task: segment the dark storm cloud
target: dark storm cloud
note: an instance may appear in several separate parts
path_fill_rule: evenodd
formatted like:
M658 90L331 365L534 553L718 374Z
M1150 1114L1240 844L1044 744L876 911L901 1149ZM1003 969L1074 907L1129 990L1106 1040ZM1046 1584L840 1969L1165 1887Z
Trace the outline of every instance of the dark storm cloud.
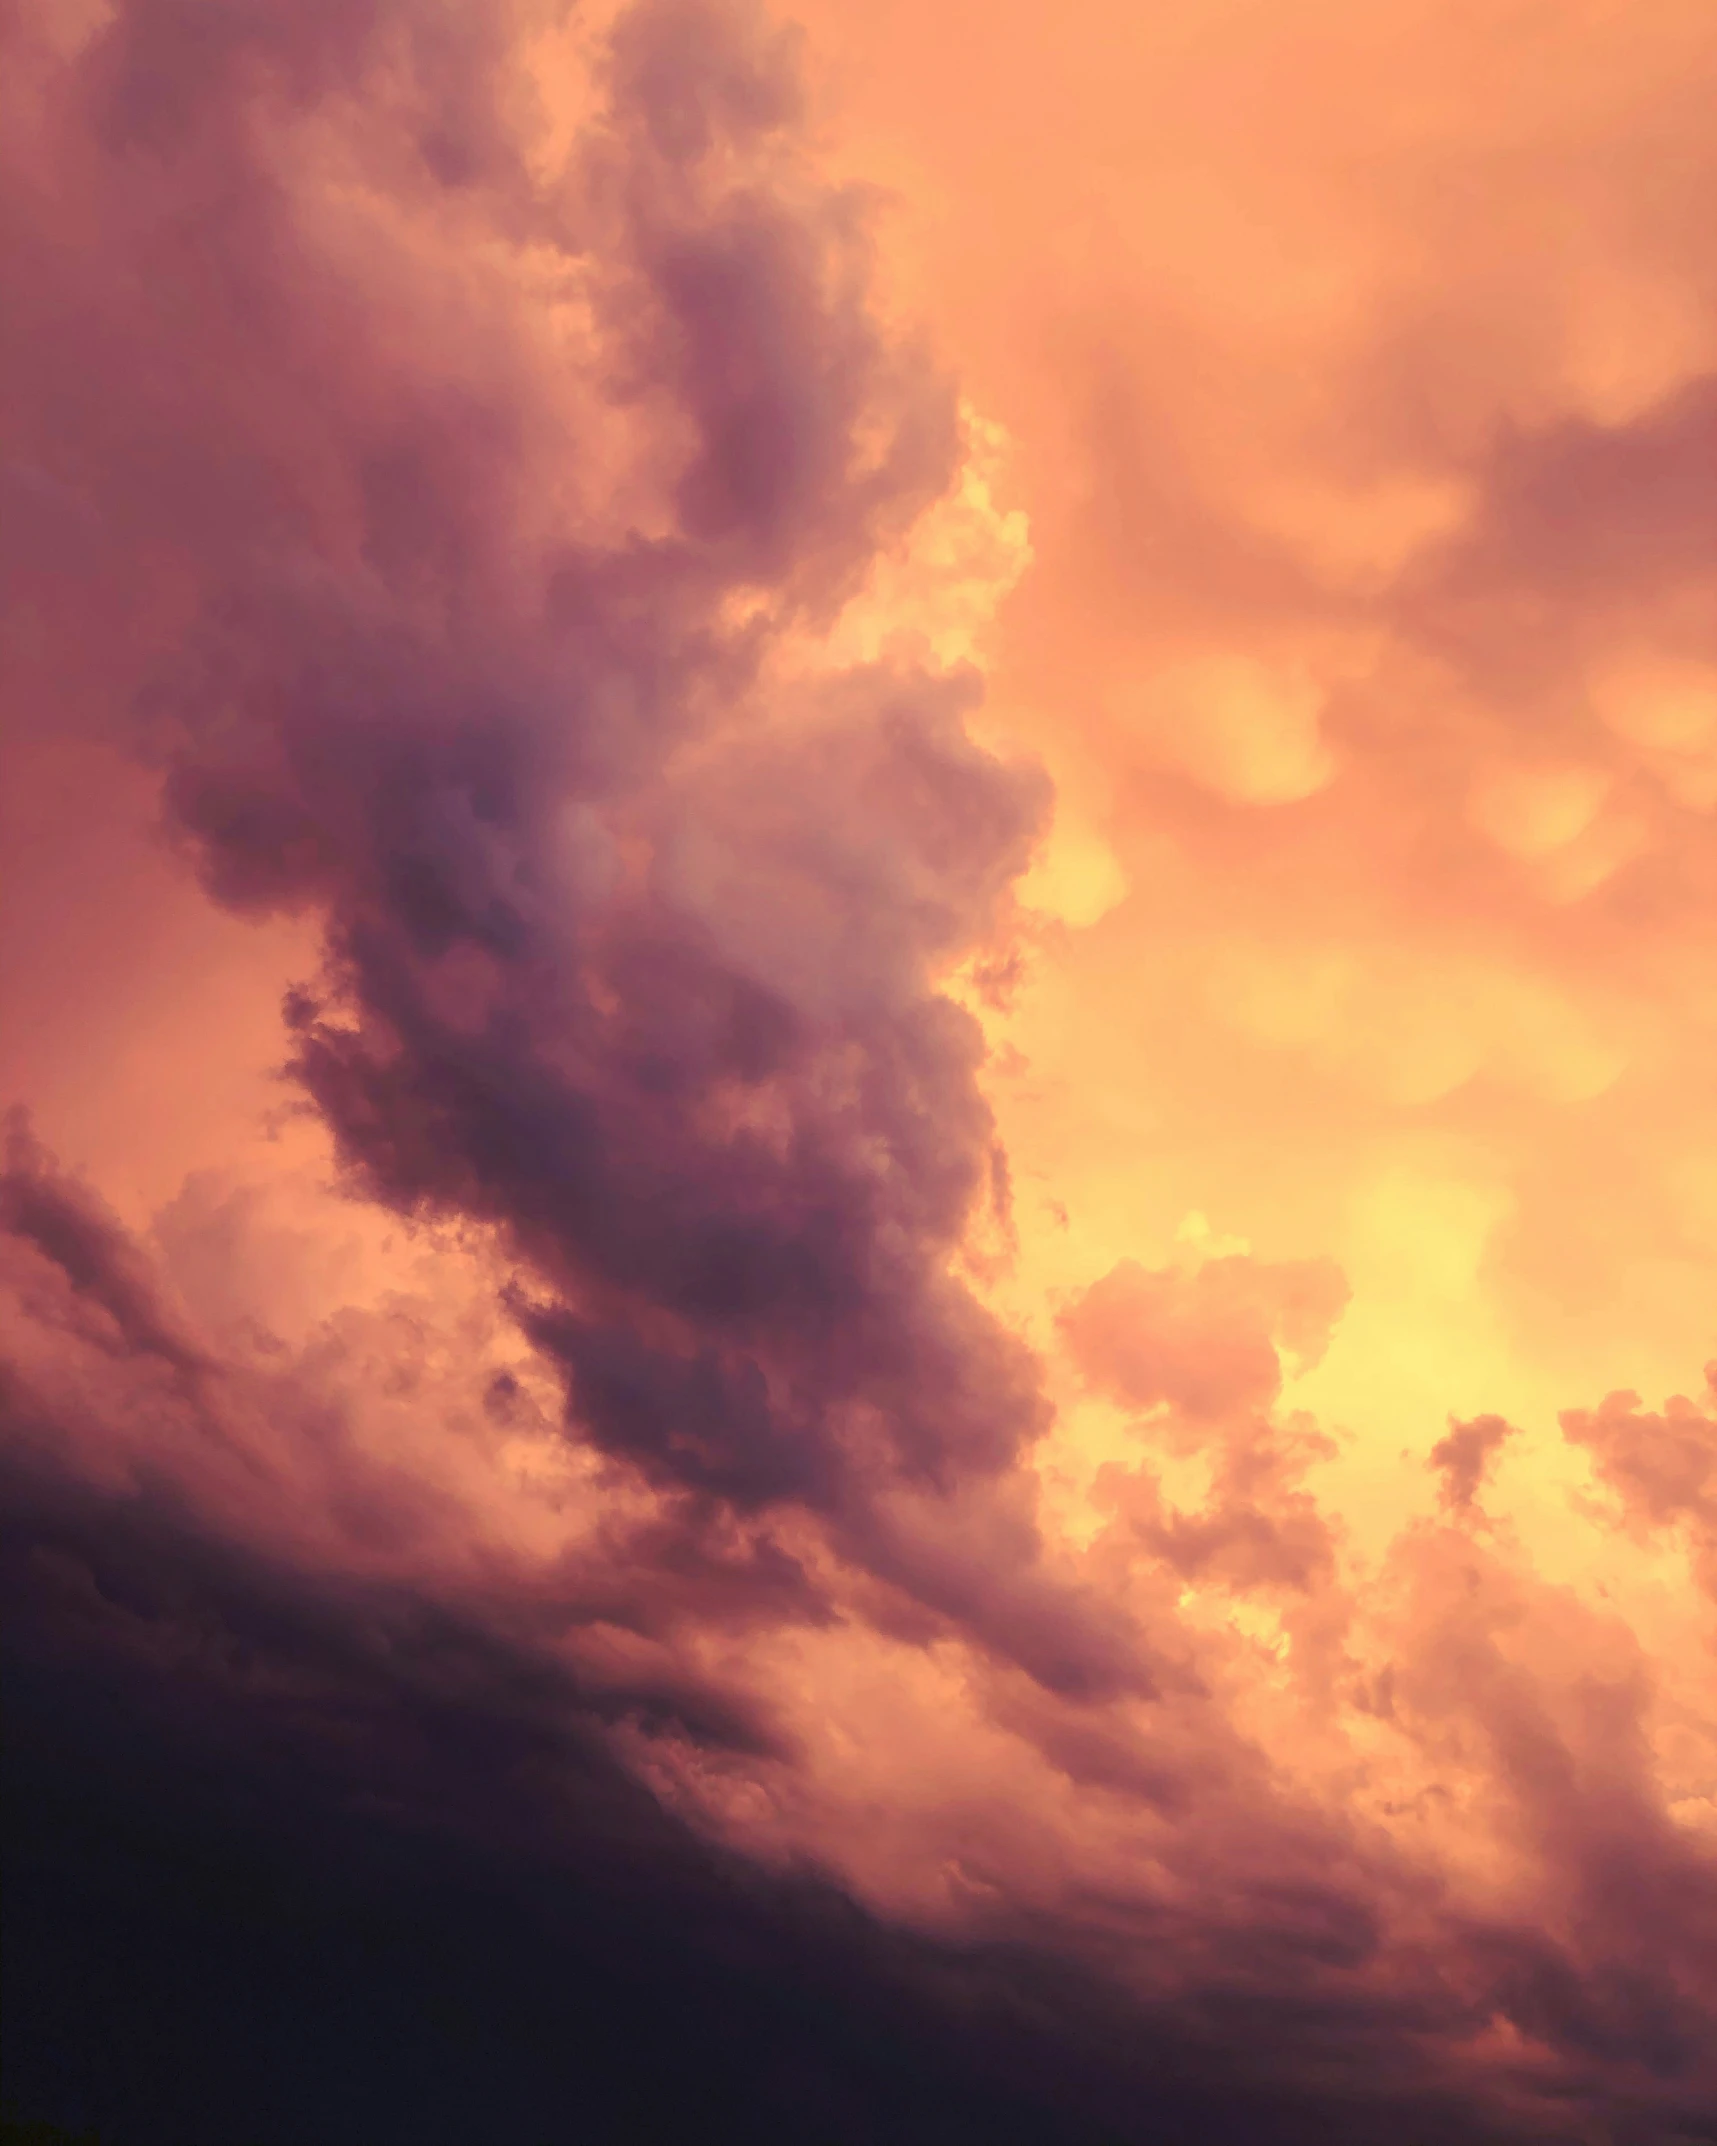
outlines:
M491 1558L476 1580L390 1577L270 1528L333 1490L335 1531L372 1557L409 1532L433 1542L435 1504L329 1437L339 1401L300 1365L270 1376L188 1337L166 1281L101 1205L20 1133L0 1238L0 1582L6 1662L6 2028L9 2093L123 2142L547 2139L810 2137L875 2142L1352 2141L1404 2124L1436 2143L1475 2136L1456 2104L1425 2088L1378 2090L1362 2050L1401 2031L1401 2012L1287 2000L1271 1959L1352 1963L1368 1956L1364 1904L1324 1885L1267 1887L1202 1936L1220 1964L1205 1991L1141 2012L1046 1929L952 1947L890 1931L814 1878L771 1879L695 1840L607 1756L601 1733L618 1722L711 1755L791 1762L762 1705L699 1676L615 1672L561 1644L590 1624L638 1631L824 1615L790 1555L679 1521L672 1506L546 1571L522 1574ZM1149 1791L1148 1771L1094 1726L1071 1761ZM1333 2097L1294 2054L1310 2037L1353 2078ZM1041 1607L1021 1646L1091 1648ZM485 1389L503 1415L523 1404L493 1379ZM1050 1726L1077 1742L1076 1707Z
M19 275L32 332L19 366L40 464L98 512L108 542L171 581L174 631L135 627L154 650L136 701L174 823L215 896L244 910L309 906L326 921L327 973L292 1003L297 1069L358 1186L401 1209L493 1224L527 1265L521 1316L565 1372L574 1430L658 1484L754 1509L787 1499L843 1515L888 1558L874 1498L897 1480L945 1497L1008 1468L1045 1418L1026 1354L943 1268L995 1172L977 1025L937 991L937 970L988 940L1044 823L1046 785L968 741L969 684L898 669L771 683L770 649L854 588L870 559L950 483L959 444L950 388L920 354L886 341L869 311L859 208L790 164L791 53L746 12L646 5L623 19L605 69L608 104L556 179L527 168L506 116L528 100L506 11L252 7L215 17L165 1L121 9L51 81L54 124L19 154L50 215ZM531 342L542 296L469 269L460 216L586 311L559 375ZM387 202L394 218L332 218L332 184ZM600 472L616 454L631 473L604 505ZM1029 1525L1007 1547L1027 1567L1038 1555Z

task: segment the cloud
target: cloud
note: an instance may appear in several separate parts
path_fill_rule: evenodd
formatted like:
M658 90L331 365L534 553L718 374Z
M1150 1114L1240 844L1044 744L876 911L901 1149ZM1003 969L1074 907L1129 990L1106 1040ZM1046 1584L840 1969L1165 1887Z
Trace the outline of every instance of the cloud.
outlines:
M1374 1911L1353 1878L1294 1877L1285 1836L1226 1904L1208 1898L1173 1949L1215 1956L1204 1986L1140 2001L1063 1933L1002 1907L993 1930L942 1943L872 1917L795 1859L769 1877L668 1816L615 1756L641 1744L784 1791L805 1763L764 1658L736 1683L707 1650L760 1634L853 1632L788 1544L668 1503L634 1514L578 1500L564 1545L530 1555L458 1470L487 1436L496 1462L531 1412L524 1382L457 1348L443 1382L431 1311L398 1306L367 1335L349 1312L286 1356L277 1338L224 1352L197 1335L168 1278L97 1202L20 1135L8 1188L0 1317L6 1360L1 1542L10 1719L23 1724L10 1788L8 1960L22 2055L8 2075L35 2099L139 2139L219 2136L236 2122L283 2139L360 2113L374 2136L476 2136L497 2120L557 2130L569 2094L598 2137L635 2137L642 2110L696 2138L738 2137L763 2118L866 2138L1201 2136L1226 2123L1266 2141L1368 2136L1403 2123L1454 2141L1473 2134L1436 2069L1397 2087L1373 2079L1368 2043L1400 2026L1332 1992L1309 2012L1288 1997L1277 1968L1351 1974L1377 1956ZM1015 1633L1023 1672L995 1709L1089 1789L1168 1812L1182 1805L1174 1769L1091 1701L1114 1696L1124 1634L1090 1673L1091 1620L1006 1592L1030 1510L996 1515L962 1548L932 1500L917 1517L931 1571L970 1559L975 1588L1003 1598L979 1637ZM257 2116L253 2075L225 2053L275 2049L287 2033L303 2053L285 2097ZM95 2062L62 2065L110 1985L130 1993ZM176 1251L243 1232L229 1202L177 1218ZM461 2022L427 2070L404 2055L425 2014ZM378 1451L397 1396L417 1428L404 1468ZM1348 2077L1334 2096L1293 2053L1310 2033ZM89 1278L121 1274L117 1300L143 1339L126 1339ZM645 2053L672 2031L683 2062L664 2073ZM84 1874L68 1920L58 1873L69 1857ZM1231 2037L1243 2019L1249 2055L1238 2080ZM999 1881L1022 1876L1004 1839ZM695 2091L683 2066L709 2047Z
M1565 1437L1589 1453L1601 1481L1618 1497L1626 1523L1644 1531L1681 1527L1685 1530L1704 1586L1717 1590L1717 1415L1711 1404L1717 1396L1717 1366L1706 1366L1707 1397L1704 1406L1684 1395L1672 1396L1659 1413L1643 1409L1638 1395L1625 1391L1610 1394L1597 1408L1564 1411L1559 1419Z
M1405 1347L1335 1258L1125 1256L1150 1229L1069 1222L1050 1291L1009 1187L1061 1178L1003 1142L1007 1014L982 980L1051 964L1019 892L1051 829L1050 778L1002 740L965 629L941 637L898 585L935 581L925 530L951 501L1009 540L971 570L990 603L1026 553L988 494L993 443L924 346L887 324L867 198L816 170L791 39L748 10L643 2L596 39L536 9L129 0L99 18L36 5L7 19L8 395L24 417L8 484L42 538L15 548L26 725L147 766L171 851L232 916L294 921L277 1152L124 1218L17 1121L0 1190L8 1636L29 1690L31 1895L33 2046L75 2048L71 1990L110 1929L134 1989L150 1923L185 1934L162 2001L88 2089L44 2056L31 2078L120 2131L180 2139L248 2129L287 2018L317 2023L278 2126L404 2136L516 2135L711 2136L1549 2140L1692 2135L1712 2101L1704 1728L1661 1647L1533 1568L1517 1537L1404 1513L1363 1550L1329 1486L1356 1463L1341 1407L1283 1405L1340 1368L1390 1424ZM1480 444L1344 577L1343 528L1263 541L1212 472L1131 469L1134 447L1175 429L1142 410L1109 504L1147 513L1171 621L1150 649L1184 773L1158 854L1082 806L1066 824L1134 890L1056 958L1119 963L1101 1018L1143 1004L1196 1109L1161 1151L1151 1210L1227 1139L1215 1104L1241 1043L1197 1055L1207 978L1251 974L1280 1077L1227 1182L1304 1174L1332 1236L1351 1207L1324 1135L1297 1145L1295 1042L1350 1075L1384 1189L1407 1183L1397 1293L1461 1300L1509 1203L1471 1172L1402 1165L1391 1108L1434 1110L1545 1027L1530 1093L1595 1106L1624 1068L1567 1079L1583 1021L1468 947L1423 1028L1394 1019L1412 872L1458 826L1457 911L1554 938L1541 870L1634 795L1606 754L1697 756L1696 724L1558 699L1564 667L1639 683L1617 651L1671 580L1702 588L1691 479L1709 415L1694 386L1619 418L1534 416ZM1622 1401L1566 1421L1639 1528L1707 1533L1706 1412ZM1378 920L1369 961L1285 970L1270 943L1224 966L1228 895L1257 871L1285 914ZM1473 1413L1433 1449L1449 1519L1469 1514L1510 1419ZM1388 754L1361 627L1413 683ZM54 1888L87 1857L100 1898L55 1952ZM256 1884L268 1961L247 1970L224 1903ZM1442 1075L1362 1096L1372 1058L1454 1066ZM196 2041L221 2044L205 2109L179 2076ZM138 1880L125 1847L127 1744L140 1752ZM1360 905L1349 880L1384 855L1387 900ZM185 1034L175 1085L198 1096L205 1048ZM347 2011L389 2052L366 2072ZM366 2103L329 2112L350 2063Z
M1195 1268L1149 1271L1132 1261L1121 1262L1062 1314L1062 1326L1085 1375L1119 1401L1144 1409L1166 1402L1195 1420L1215 1419L1241 1408L1267 1407L1278 1397L1282 1375L1280 1349L1308 1365L1321 1355L1349 1292L1334 1262L1323 1260L1270 1264L1241 1255L1208 1260Z
M1449 579L1475 594L1485 584L1494 596L1527 584L1569 604L1596 597L1605 608L1627 604L1672 582L1709 575L1713 545L1706 500L1717 473L1717 380L1703 376L1684 381L1626 421L1607 423L1581 415L1503 431L1488 452L1474 520L1453 546Z
M1470 1513L1474 1508L1477 1493L1503 1443L1516 1433L1514 1427L1498 1416L1486 1415L1462 1423L1451 1419L1449 1433L1431 1449L1427 1465L1441 1476L1440 1501L1456 1513Z
M159 1299L149 1268L90 1191L61 1176L35 1136L23 1108L15 1106L8 1116L4 1172L0 1174L0 1229L49 1263L69 1290L68 1311L87 1337L109 1350L148 1359L185 1378L211 1368Z
M1006 1468L1043 1418L1020 1345L943 1268L992 1172L977 1026L939 990L941 976L994 934L1046 817L1047 785L968 740L965 680L877 666L793 688L772 684L765 656L860 585L869 562L952 482L958 445L951 391L922 354L887 342L867 309L860 206L803 173L782 133L793 103L780 40L746 16L647 6L625 17L604 67L607 105L558 179L533 179L501 116L527 93L503 15L257 10L204 44L174 6L122 10L56 74L57 132L30 145L82 220L27 264L41 452L101 506L114 538L175 562L183 628L148 670L137 699L174 823L214 896L245 911L309 907L326 929L325 976L294 1002L298 1078L332 1127L353 1182L400 1209L491 1224L530 1270L528 1330L565 1368L575 1430L660 1483L753 1506L786 1499L868 1514L893 1479L941 1488ZM583 322L552 379L541 343L544 283ZM42 388L55 337L75 338L58 397ZM627 466L600 483L611 434ZM181 213L216 193L218 220Z

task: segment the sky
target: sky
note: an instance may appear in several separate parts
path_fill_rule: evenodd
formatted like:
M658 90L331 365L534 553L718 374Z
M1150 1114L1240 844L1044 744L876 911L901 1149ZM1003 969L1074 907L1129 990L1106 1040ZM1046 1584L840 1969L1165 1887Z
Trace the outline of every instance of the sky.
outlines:
M110 2142L615 2140L1685 2146L1717 2136L1717 516L1717 28L1706 0L1097 4L482 0L18 0L2 14L4 766L0 805L0 1547L6 1662L7 2101Z

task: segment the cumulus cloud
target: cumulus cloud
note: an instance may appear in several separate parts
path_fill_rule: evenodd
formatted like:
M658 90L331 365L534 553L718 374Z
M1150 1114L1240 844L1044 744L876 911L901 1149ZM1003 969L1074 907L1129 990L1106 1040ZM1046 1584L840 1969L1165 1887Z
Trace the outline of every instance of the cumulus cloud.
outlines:
M1711 1591L1717 1584L1717 1364L1706 1366L1706 1395L1702 1403L1682 1394L1670 1397L1660 1412L1644 1409L1637 1394L1623 1391L1610 1394L1594 1409L1566 1410L1560 1420L1565 1437L1589 1453L1602 1483L1618 1497L1625 1522L1642 1530L1684 1530L1703 1584Z
M943 1488L1008 1465L1039 1416L1019 1345L941 1268L992 1168L975 1024L936 985L988 933L1041 828L1046 787L965 738L963 681L882 667L772 693L762 658L803 619L829 616L881 548L952 482L958 441L951 392L923 356L883 338L864 305L864 231L856 202L807 178L782 135L793 106L779 39L749 19L654 7L627 15L601 69L609 101L562 175L534 180L504 120L528 91L505 15L256 11L207 42L172 8L122 11L50 78L57 128L23 144L24 176L64 205L19 280L37 326L23 363L39 409L37 448L99 504L113 541L174 562L185 612L138 687L170 814L216 898L248 910L309 904L326 928L326 974L292 1003L299 1077L334 1129L353 1180L399 1208L493 1223L531 1268L530 1332L565 1368L577 1427L662 1482L740 1502L866 1507L896 1474ZM544 349L543 315L578 313L568 346ZM606 471L610 434L626 439L629 474Z
M1472 1513L1479 1489L1503 1444L1514 1434L1514 1428L1499 1416L1485 1415L1466 1422L1452 1421L1447 1435L1432 1448L1427 1463L1441 1478L1440 1500L1455 1513Z
M1282 1349L1308 1365L1320 1356L1349 1292L1340 1271L1328 1260L1271 1264L1232 1254L1193 1268L1149 1271L1127 1260L1087 1290L1061 1317L1073 1351L1085 1373L1117 1399L1142 1409L1166 1402L1193 1419L1217 1419L1237 1408L1270 1406L1280 1390Z

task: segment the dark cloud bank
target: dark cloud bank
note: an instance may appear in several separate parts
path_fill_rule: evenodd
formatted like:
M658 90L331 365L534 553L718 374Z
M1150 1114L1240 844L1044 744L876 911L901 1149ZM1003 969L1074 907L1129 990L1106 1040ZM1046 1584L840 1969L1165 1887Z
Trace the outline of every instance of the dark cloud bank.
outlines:
M605 1759L552 1670L407 1593L315 1589L209 1541L163 1498L115 1505L40 1478L6 1483L6 2091L19 2106L136 2141L821 2140L1460 2140L1483 2136L1451 2111L1374 2092L1267 2089L1195 2034L1137 2018L1090 1976L1025 1948L933 1946L884 1929L825 1886L768 1881L695 1843ZM1237 2038L1287 2039L1309 2025L1284 2012L1233 2023Z
M769 1731L707 1690L581 1681L534 1613L557 1604L496 1589L481 1604L271 1555L216 1524L185 1478L187 1453L225 1442L234 1482L279 1493L285 1466L245 1453L228 1429L257 1406L303 1440L302 1399L190 1344L135 1245L16 1123L0 1188L0 1280L12 1343L29 1327L58 1339L59 1385L12 1348L0 1393L0 1602L5 1660L5 2035L9 2099L121 2142L820 2139L831 2141L1449 2141L1531 2134L1482 2129L1455 2098L1327 2072L1381 2022L1277 1988L1145 2015L1051 1942L939 1944L886 1927L816 1876L772 1877L694 1837L612 1760L600 1731L617 1717L661 1721L710 1748L753 1748ZM89 1480L72 1451L120 1451L129 1418L142 1420L158 1458L135 1459L120 1490ZM631 1576L647 1595L666 1586L666 1568Z
M828 1618L820 1583L768 1532L774 1514L808 1516L889 1631L961 1637L1034 1698L1068 1750L1078 1708L1158 1687L1148 1641L1054 1566L1013 1465L1046 1419L1028 1355L947 1269L974 1213L1006 1186L977 1078L982 1038L935 977L996 940L1048 804L1041 778L978 750L962 726L973 688L902 662L796 683L781 662L952 479L961 444L949 385L866 309L863 217L796 160L791 45L748 12L648 4L623 17L600 71L604 103L552 178L520 53L549 18L523 9L292 0L130 0L95 28L29 5L5 12L9 597L26 719L114 735L159 768L168 826L217 902L319 919L326 966L287 1002L295 1081L329 1126L353 1190L418 1221L477 1224L512 1273L511 1313L565 1386L567 1433L654 1495L653 1517L556 1602L327 1566L218 1516L285 1502L300 1454L340 1479L330 1524L373 1546L428 1539L435 1516L341 1447L329 1413L192 1334L136 1245L17 1128L4 1185L7 2096L121 2142L626 2140L1439 2142L1596 2136L1551 2105L1518 2132L1429 2080L1419 2054L1503 2005L1580 2061L1641 2065L1662 2091L1608 2104L1612 2140L1705 2136L1674 2082L1697 2065L1650 1971L1594 1997L1549 1945L1510 1952L1480 1997L1420 2013L1266 1964L1148 2017L1052 1940L939 1945L886 1928L820 1880L770 1878L694 1839L617 1766L600 1731L624 1717L718 1751L777 1748L763 1708L698 1680L587 1681L550 1642L556 1616ZM1277 1339L1339 1311L1338 1276L1281 1269L1261 1311L1238 1268L1192 1291L1119 1269L1079 1331L1116 1392L1213 1416L1271 1404ZM1154 1554L1303 1590L1329 1570L1328 1540L1289 1488L1266 1525L1256 1504L1285 1464L1248 1428L1204 1539L1134 1516ZM1376 1937L1332 1886L1292 1940L1319 1972L1366 1959ZM1483 1418L1448 1441L1450 1501L1468 1505L1498 1430Z

